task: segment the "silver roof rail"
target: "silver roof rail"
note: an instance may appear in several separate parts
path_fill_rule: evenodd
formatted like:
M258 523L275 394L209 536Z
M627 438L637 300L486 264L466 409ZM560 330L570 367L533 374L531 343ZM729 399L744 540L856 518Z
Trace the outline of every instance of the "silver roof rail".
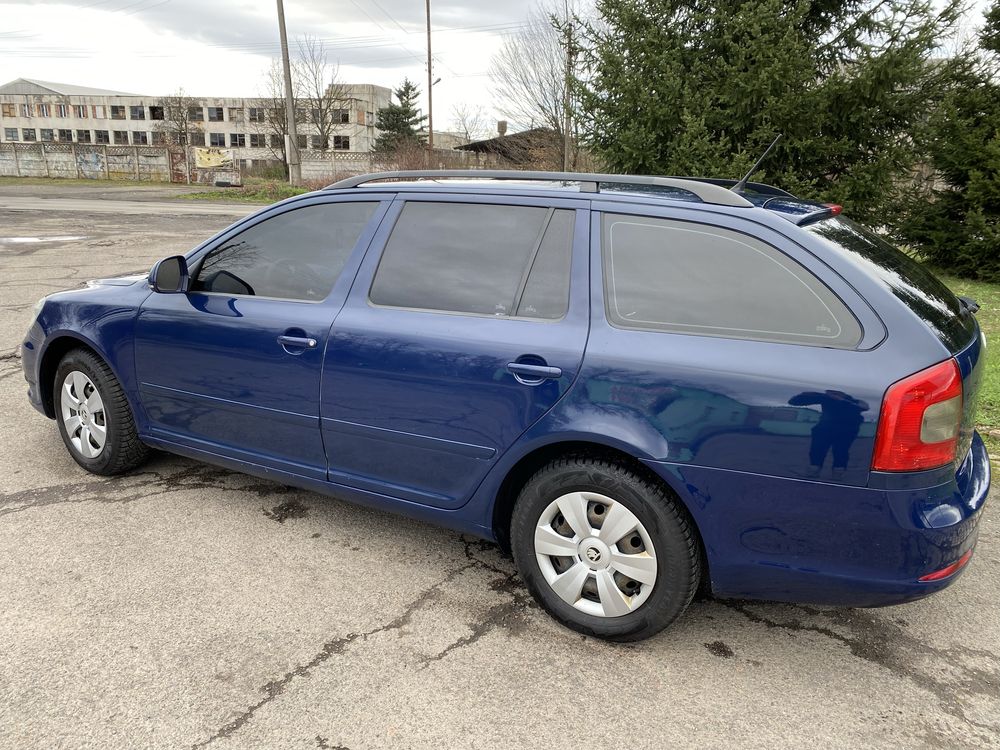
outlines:
M752 207L752 203L740 195L720 185L691 179L637 175L506 170L450 169L446 170L420 170L383 172L350 177L327 186L327 190L352 188L383 180L405 180L455 178L536 181L550 181L579 183L581 192L598 193L600 183L619 185L639 185L679 189L693 194L704 203L737 207Z

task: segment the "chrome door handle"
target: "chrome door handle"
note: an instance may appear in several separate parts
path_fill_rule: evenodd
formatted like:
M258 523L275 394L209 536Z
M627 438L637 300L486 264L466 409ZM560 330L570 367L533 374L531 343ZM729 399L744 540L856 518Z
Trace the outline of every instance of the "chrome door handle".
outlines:
M536 384L548 379L557 379L562 376L562 372L561 368L543 365L538 365L515 362L511 362L506 365L507 371L513 375L521 382L529 384Z
M318 341L312 338L281 335L277 337L278 343L285 347L315 349L318 345Z

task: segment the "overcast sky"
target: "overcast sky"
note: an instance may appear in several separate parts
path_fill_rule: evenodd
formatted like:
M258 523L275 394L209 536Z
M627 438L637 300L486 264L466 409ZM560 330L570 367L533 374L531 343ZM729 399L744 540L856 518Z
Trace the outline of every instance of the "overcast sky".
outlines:
M254 96L263 93L262 77L279 50L275 0L64 0L60 2L0 0L0 84L21 77L100 87L154 96L175 92L181 86L190 95L221 96ZM424 0L284 0L290 41L307 33L325 41L332 59L339 59L341 81L397 86L406 75L426 87L426 51ZM495 119L486 71L505 34L519 29L536 0L432 0L434 75L442 79L434 88L435 125L442 130L450 125L453 107L462 102L481 106ZM968 27L980 24L986 0L973 0L975 12L965 17Z
M0 84L20 77L101 87L154 96L184 88L189 95L224 96L252 96L261 94L263 73L280 53L275 0L63 0L59 2L0 2ZM341 81L397 86L406 75L426 89L425 0L284 0L290 44L307 33L325 41L332 61L339 59ZM493 115L486 71L505 34L521 27L535 0L464 2L460 0L432 0L434 75L442 80L433 88L436 126L448 127L454 105L462 101L484 106Z

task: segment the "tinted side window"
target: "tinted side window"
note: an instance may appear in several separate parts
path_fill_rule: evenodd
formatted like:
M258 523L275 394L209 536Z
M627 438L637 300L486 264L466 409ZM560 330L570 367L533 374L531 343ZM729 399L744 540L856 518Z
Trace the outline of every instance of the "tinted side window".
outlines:
M315 205L287 212L266 220L229 239L206 255L192 286L192 290L240 295L248 295L310 301L320 301L329 294L346 261L377 207L377 202L358 202Z
M766 243L735 231L692 223L619 215L605 215L603 244L607 313L612 324L622 327L852 349L861 340L860 326L841 301L805 268Z
M573 211L519 206L414 202L406 204L388 241L370 291L370 301L378 305L496 316L519 316L557 319L567 312L573 216Z

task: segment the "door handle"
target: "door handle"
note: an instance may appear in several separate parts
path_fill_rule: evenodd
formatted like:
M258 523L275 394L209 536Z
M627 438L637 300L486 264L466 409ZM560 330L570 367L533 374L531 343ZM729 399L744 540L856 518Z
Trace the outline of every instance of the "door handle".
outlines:
M277 337L278 343L287 348L315 349L318 345L318 341L313 338L281 335Z
M547 379L557 379L562 376L562 372L561 368L544 365L539 365L516 362L507 363L506 369L510 373L520 382L531 385L535 385L540 383Z

